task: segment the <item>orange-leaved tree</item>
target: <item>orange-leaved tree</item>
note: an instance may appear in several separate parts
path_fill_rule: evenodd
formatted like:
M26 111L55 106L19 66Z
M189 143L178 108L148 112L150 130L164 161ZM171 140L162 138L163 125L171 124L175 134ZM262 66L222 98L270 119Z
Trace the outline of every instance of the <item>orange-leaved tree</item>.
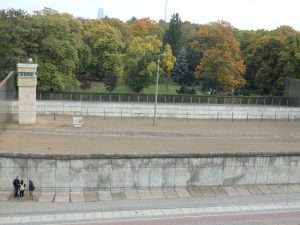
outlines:
M129 24L130 29L134 36L139 37L154 36L158 38L160 40L162 39L163 29L160 25L160 24L155 21L148 18L141 18L143 19L138 19L133 22L134 23Z
M239 45L233 34L233 28L228 22L222 21L201 26L197 34L195 39L192 43L193 48L202 55L201 60L196 68L195 75L198 78L202 78L212 80L215 84L217 90L230 91L233 89L242 87L246 84L243 75L246 69L244 62L241 56Z

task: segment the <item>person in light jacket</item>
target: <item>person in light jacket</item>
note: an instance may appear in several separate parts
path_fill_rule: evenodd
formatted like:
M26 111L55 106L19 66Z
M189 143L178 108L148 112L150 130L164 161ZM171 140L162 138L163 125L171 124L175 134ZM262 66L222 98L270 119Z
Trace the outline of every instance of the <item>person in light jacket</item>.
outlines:
M21 180L20 187L20 198L23 198L24 197L24 193L26 188L26 185L23 180Z

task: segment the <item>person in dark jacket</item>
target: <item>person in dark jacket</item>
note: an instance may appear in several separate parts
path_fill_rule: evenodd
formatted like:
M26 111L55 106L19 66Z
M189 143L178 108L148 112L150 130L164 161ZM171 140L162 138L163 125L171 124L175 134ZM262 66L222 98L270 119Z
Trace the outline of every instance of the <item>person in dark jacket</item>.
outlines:
M23 198L24 197L24 193L26 188L26 185L23 180L21 180L20 187L20 198Z
M19 187L20 189L20 183L19 176L18 176L14 179L13 183L14 189L14 196L15 198L18 197Z
M28 188L29 192L29 199L32 200L33 200L33 192L35 189L35 187L32 180L29 180L29 184Z

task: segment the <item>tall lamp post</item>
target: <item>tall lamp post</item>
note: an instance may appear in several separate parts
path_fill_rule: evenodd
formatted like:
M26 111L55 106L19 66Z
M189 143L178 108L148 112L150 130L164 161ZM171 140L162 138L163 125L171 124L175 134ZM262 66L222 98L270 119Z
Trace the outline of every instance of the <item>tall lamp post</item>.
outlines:
M153 122L153 126L157 125L156 124L156 116L157 106L158 90L159 73L160 57L164 55L165 54L161 54L158 56L157 65L157 69L156 84L155 100L154 107L154 111Z

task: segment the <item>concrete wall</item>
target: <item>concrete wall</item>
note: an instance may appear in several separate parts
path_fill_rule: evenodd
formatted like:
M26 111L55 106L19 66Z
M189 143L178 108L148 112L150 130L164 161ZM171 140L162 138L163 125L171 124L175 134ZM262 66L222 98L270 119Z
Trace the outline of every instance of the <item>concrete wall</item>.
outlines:
M7 123L11 117L12 111L12 102L15 97L14 77L14 72L10 72L3 81L0 82L0 131L4 128L6 127Z
M86 155L59 155L4 153L0 153L0 190L12 190L12 180L17 176L25 180L32 179L39 190L73 191L114 189L123 188L142 188L196 186L229 185L283 184L293 184L300 183L300 153L263 153L231 154L227 153L211 154L120 154Z
M167 118L187 118L196 119L217 118L231 119L233 115L234 119L246 119L248 114L248 119L259 119L263 116L264 119L274 119L276 115L276 119L300 118L300 107L295 108L293 107L266 106L240 105L218 105L196 104L158 104L157 111L157 116ZM123 117L153 117L153 111L154 105L150 103L117 103L101 102L59 101L37 101L37 113L42 114L49 114L82 115L89 115L113 117L121 117L121 113ZM17 102L15 102L14 109L15 113L18 113Z
M285 91L284 95L290 99L291 99L294 106L300 106L300 79L298 79L286 78L285 87Z

